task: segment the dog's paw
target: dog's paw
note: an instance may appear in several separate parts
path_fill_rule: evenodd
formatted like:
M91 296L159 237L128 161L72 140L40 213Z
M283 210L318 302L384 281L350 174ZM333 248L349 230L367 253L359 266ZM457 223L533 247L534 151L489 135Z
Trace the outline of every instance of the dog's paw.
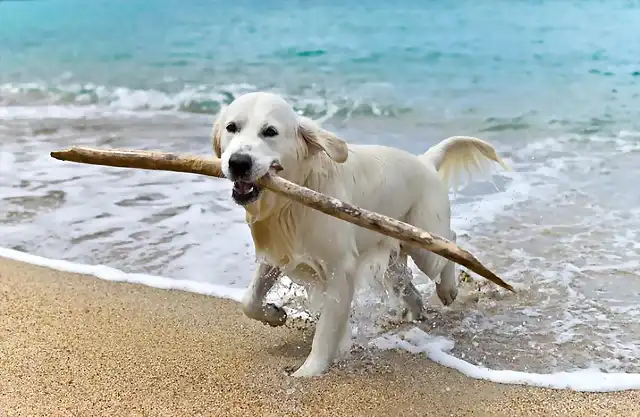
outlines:
M319 376L325 373L328 368L328 364L322 363L324 362L306 360L291 376L295 378L307 378Z
M455 300L458 293L458 289L454 282L453 286L442 283L436 285L436 292L438 297L445 306L452 304Z
M269 325L273 327L277 327L281 326L285 324L287 319L287 313L283 308L279 307L272 303L269 303L264 306L264 323Z

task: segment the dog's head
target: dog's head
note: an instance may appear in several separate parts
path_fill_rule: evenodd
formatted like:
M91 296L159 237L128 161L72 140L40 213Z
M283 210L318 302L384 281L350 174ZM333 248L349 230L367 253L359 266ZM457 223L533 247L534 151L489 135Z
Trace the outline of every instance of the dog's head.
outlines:
M338 164L344 162L348 154L347 144L337 136L323 129L310 119L299 115L283 98L275 94L263 92L255 92L240 96L218 115L213 128L213 145L216 156L220 158L224 175L234 183L232 194L234 201L241 205L247 205L261 198L262 191L257 181L271 170L275 170L282 176L294 182L299 182L304 161L321 151Z

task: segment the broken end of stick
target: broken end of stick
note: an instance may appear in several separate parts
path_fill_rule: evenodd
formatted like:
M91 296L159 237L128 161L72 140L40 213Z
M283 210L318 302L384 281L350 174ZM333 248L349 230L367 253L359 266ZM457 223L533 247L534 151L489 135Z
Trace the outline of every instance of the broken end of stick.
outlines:
M64 160L63 156L70 151L68 150L57 150L59 151L54 151L50 152L50 156L55 159L62 160Z
M79 147L71 147L73 148L61 149L50 152L50 156L55 159L63 161L80 162L85 162L81 158L81 151L85 148Z

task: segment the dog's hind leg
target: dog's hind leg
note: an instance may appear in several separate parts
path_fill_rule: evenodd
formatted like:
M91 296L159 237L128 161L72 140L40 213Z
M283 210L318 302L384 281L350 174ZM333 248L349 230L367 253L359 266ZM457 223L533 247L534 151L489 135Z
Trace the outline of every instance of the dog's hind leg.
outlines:
M424 306L421 295L412 282L413 276L411 269L407 266L407 253L402 250L398 252L392 253L389 260L389 265L384 277L386 286L390 289L394 296L402 301L404 305L403 319L409 321L420 320L423 314Z
M283 325L286 321L287 316L285 310L271 303L264 304L264 300L267 294L281 275L281 271L279 268L260 262L255 272L252 280L243 299L243 310L246 316L274 327Z
M456 299L458 292L455 270L456 264L449 260L440 274L440 282L436 284L436 292L439 298L445 306L451 304ZM451 231L451 241L455 243L457 239L457 236L455 232Z
M444 305L450 305L456 299L458 292L457 284L455 274L455 264L445 258L423 249L414 247L411 247L406 249L415 263L422 272L435 281L440 274L440 280L436 284L436 292L439 298ZM450 239L454 242L456 241L456 234L452 230Z

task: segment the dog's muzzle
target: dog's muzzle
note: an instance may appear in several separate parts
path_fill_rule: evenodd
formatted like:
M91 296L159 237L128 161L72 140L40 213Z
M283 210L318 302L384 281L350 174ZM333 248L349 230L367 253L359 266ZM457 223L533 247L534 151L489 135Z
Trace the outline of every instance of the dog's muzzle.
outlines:
M262 187L255 180L251 178L254 170L254 163L253 159L250 155L242 153L235 153L230 156L228 163L230 178L233 182L232 197L237 204L246 205L255 201L259 198L262 191ZM278 161L274 161L270 168L277 172L283 170Z

